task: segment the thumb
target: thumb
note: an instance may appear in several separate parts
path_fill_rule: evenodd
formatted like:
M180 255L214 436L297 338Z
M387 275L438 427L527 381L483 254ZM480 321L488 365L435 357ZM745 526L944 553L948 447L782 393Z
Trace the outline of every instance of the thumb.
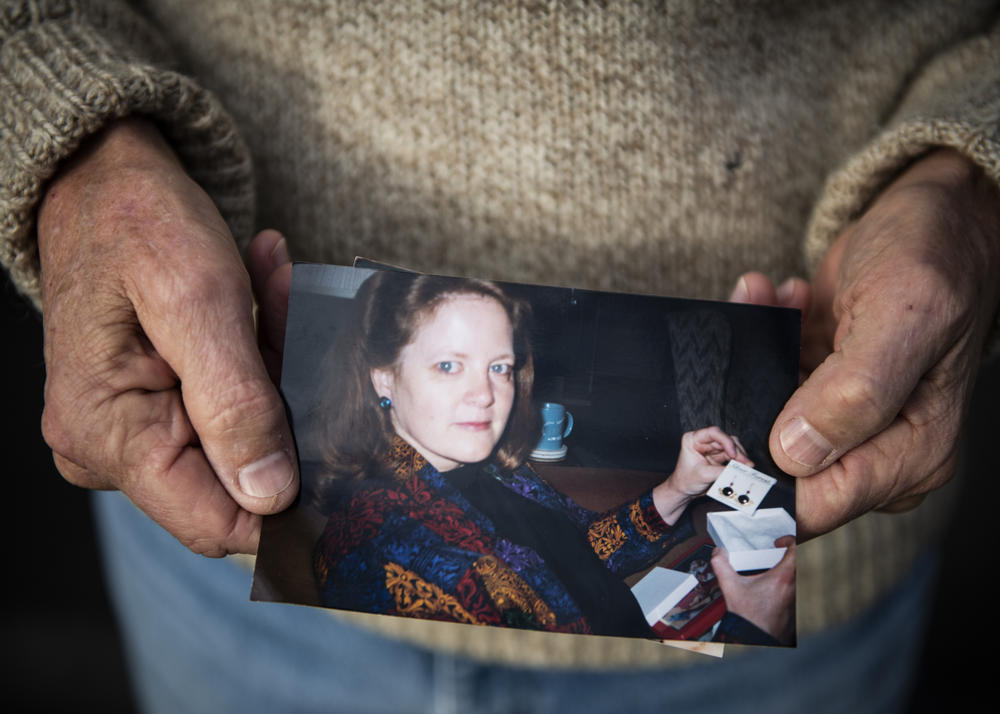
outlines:
M184 280L182 296L171 300L144 303L144 312L161 311L153 320L140 313L140 321L154 327L146 329L155 348L180 377L183 405L207 460L221 483L240 506L254 514L276 513L289 505L298 491L298 474L294 448L283 402L268 375L255 337L249 279L235 250L211 267L192 268Z
M838 325L835 349L791 397L776 420L770 436L770 451L780 469L794 476L807 476L828 467L850 450L882 431L894 420L924 374L937 359L936 332L922 323L921 310L912 310L912 304L886 296L857 303Z
M795 537L791 535L785 535L778 538L774 541L774 547L787 547L795 545Z
M774 542L775 548L785 548L785 551L781 558L775 565L770 568L770 571L777 573L784 572L790 575L794 582L795 574L796 548L796 537L789 535L778 537Z

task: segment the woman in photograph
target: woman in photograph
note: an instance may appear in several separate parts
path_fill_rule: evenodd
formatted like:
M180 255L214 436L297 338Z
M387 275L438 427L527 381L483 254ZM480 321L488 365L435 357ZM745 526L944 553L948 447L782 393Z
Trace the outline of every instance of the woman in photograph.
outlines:
M545 482L525 459L539 439L539 420L531 401L533 358L528 333L529 308L490 282L378 271L362 285L355 300L356 313L328 362L330 415L323 425L327 471L315 494L328 520L313 557L322 604L330 607L455 622L592 634L655 637L623 577L650 566L674 545L694 535L687 504L706 491L730 458L751 464L738 441L715 426L684 434L675 469L665 480L636 499L601 514L583 508ZM720 624L717 639L776 644L781 632L766 632L731 611ZM791 598L765 606L790 610Z

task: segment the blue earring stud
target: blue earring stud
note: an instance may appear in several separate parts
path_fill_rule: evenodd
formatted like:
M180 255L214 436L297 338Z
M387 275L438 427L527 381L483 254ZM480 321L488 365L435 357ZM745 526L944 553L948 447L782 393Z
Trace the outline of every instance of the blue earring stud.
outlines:
M380 398L379 403L380 408L386 410L390 408L392 404L391 400L387 397L384 396Z

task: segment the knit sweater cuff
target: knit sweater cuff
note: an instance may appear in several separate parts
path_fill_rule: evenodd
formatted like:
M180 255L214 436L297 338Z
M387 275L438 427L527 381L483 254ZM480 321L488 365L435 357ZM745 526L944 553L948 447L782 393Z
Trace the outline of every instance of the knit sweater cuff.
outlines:
M946 147L959 151L980 167L990 179L1000 184L1000 28L999 24L988 33L965 43L928 64L911 85L884 130L866 147L829 178L811 219L806 238L806 260L811 271L815 271L827 249L850 222L858 218L883 189L913 161L935 148ZM986 353L993 356L1000 354L1000 315L995 315Z
M0 118L0 161L5 179L0 184L0 259L21 291L39 307L40 287L35 215L47 182L83 140L117 118L141 114L156 123L191 175L213 199L238 241L245 244L252 229L253 185L249 155L232 122L212 95L184 76L136 59L138 53L111 44L100 32L70 15L35 21L27 10L25 15L0 17L0 96L4 97ZM139 46L143 41L134 37L123 40Z

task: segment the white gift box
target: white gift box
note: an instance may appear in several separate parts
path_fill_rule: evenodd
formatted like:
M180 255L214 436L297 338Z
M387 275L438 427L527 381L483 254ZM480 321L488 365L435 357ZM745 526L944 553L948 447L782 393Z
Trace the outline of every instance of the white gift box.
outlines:
M757 509L752 517L738 511L725 511L711 512L707 514L707 526L709 534L717 546L725 548L729 555L730 564L737 571L768 569L775 565L782 557L787 548L774 546L774 541L781 536L790 535L795 536L796 526L794 519L782 508Z
M651 626L658 621L689 593L698 583L697 578L693 574L655 566L651 571L632 587L632 593L639 603L648 622Z

